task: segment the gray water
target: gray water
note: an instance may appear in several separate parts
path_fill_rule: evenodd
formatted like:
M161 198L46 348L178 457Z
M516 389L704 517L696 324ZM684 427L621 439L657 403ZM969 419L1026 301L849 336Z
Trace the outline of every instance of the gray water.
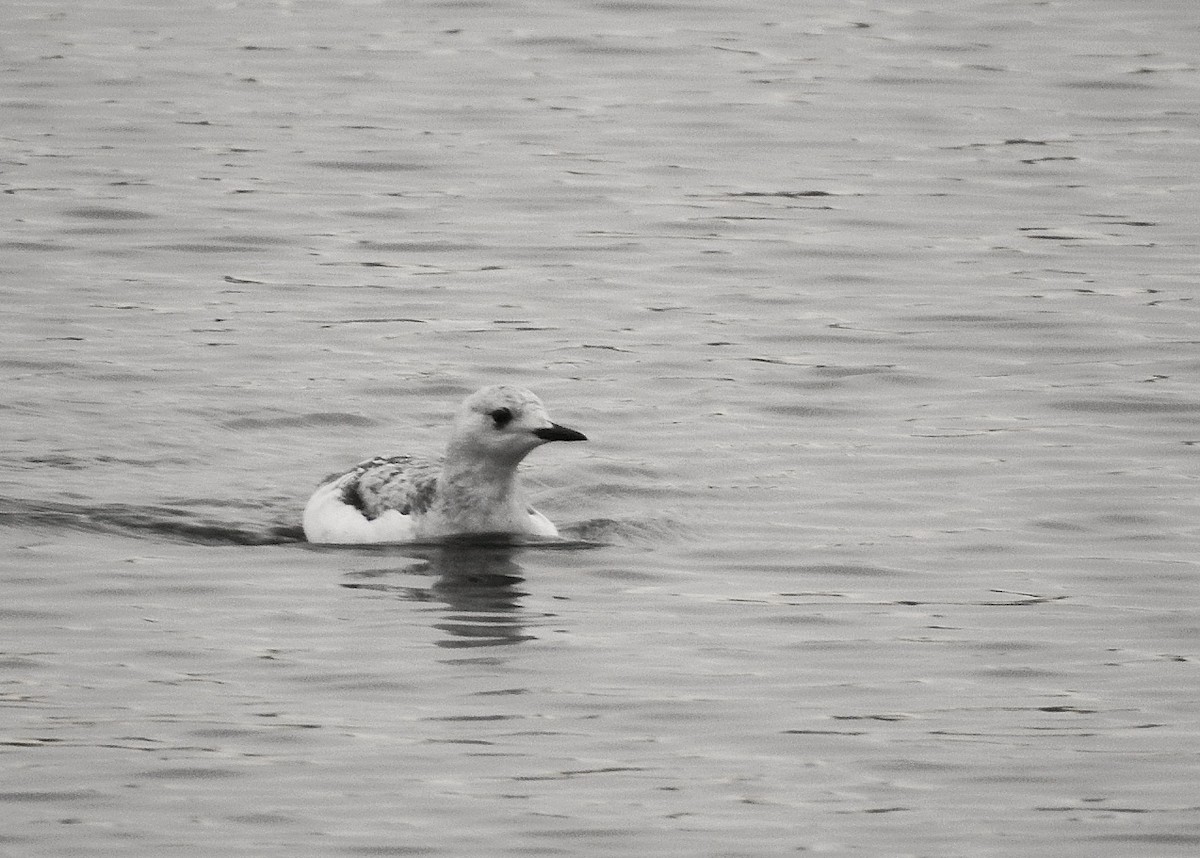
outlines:
M950 856L1176 856L1200 849L1198 525L1200 25L1192 2L1125 0L932 4L833 2L158 2L13 0L0 27L0 276L3 385L0 486L0 854L16 856L770 856L788 854ZM299 541L298 511L320 477L375 453L436 450L455 404L478 385L525 384L591 442L540 449L525 468L536 502L570 537L560 547L316 548Z

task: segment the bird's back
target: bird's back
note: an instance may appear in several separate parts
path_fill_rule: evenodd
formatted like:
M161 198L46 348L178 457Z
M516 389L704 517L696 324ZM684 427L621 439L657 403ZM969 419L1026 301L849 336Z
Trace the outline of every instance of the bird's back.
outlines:
M345 484L343 491L346 502L356 507L369 519L377 518L389 510L394 510L404 515L422 514L428 510L436 497L438 476L441 471L441 460L419 456L401 455L397 456L381 456L362 462L348 473L355 476Z
M416 456L381 456L363 462L346 472L331 475L317 488L305 508L302 524L309 542L328 543L359 543L409 541L415 537L414 517L423 514L432 504L436 496L438 475L441 469L439 460Z

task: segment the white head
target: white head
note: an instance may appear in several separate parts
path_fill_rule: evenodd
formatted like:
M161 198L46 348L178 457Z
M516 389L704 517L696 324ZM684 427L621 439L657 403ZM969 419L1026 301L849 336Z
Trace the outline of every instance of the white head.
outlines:
M465 455L515 467L530 451L550 441L581 441L587 439L583 434L551 422L542 401L530 391L512 386L501 385L484 388L471 395L463 402L454 424L448 450L449 455Z

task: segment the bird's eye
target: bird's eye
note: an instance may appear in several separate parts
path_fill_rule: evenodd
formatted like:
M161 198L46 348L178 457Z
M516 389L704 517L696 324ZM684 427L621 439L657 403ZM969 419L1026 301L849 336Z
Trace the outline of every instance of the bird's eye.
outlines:
M502 407L491 411L489 416L493 419L495 427L498 429L503 427L513 420L513 414L510 408Z

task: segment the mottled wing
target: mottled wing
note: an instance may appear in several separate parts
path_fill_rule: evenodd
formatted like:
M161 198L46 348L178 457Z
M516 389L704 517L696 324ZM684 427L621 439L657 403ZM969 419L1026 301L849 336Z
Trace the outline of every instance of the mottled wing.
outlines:
M391 509L405 515L424 512L430 507L436 495L437 478L441 470L440 460L416 456L375 457L363 462L346 475L337 475L334 479L353 474L346 482L343 491L343 502L358 508L367 519L374 519Z

